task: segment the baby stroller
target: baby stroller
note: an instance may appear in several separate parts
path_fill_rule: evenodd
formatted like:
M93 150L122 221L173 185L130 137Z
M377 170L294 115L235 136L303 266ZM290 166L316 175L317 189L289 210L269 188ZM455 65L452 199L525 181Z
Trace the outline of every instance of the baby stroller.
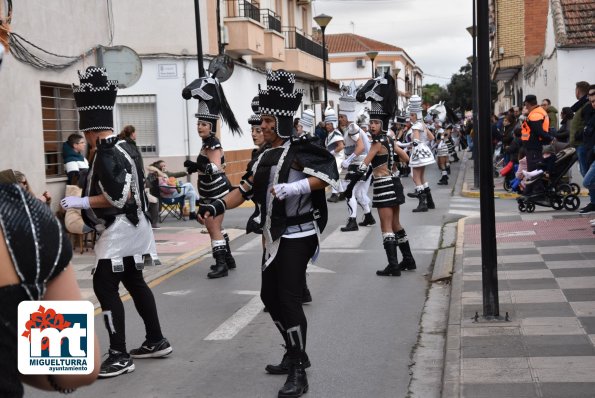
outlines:
M538 180L543 180L545 190L543 192L522 196L517 199L519 211L531 213L535 211L536 205L553 208L555 210L560 210L564 208L569 211L574 211L578 209L580 205L580 200L578 196L580 192L580 186L575 183L571 183L567 175L572 166L577 162L578 158L575 148L569 147L559 151L556 155L555 167L549 181L541 174L527 183L532 183Z
M515 164L511 161L509 161L506 166L502 167L499 172L499 176L504 177L503 186L504 190L508 192L513 191L513 181L515 180L515 176L518 168L518 164Z

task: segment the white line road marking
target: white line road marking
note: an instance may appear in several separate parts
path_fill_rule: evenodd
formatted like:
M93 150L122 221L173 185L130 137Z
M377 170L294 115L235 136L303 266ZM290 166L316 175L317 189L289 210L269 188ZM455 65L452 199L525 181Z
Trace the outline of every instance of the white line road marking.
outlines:
M249 251L262 248L262 240L261 235L258 235L237 249L233 250L232 251L232 252L236 252Z
M322 252L328 248L355 248L360 246L370 232L371 231L376 229L373 228L361 228L357 231L347 232L341 232L340 228L343 226L339 226L328 236L324 239L321 245Z
M259 296L259 292L252 291L235 291L239 294L254 294L255 296L250 301L237 311L204 339L205 340L229 340L235 337L236 334L245 327L263 310L264 306Z
M336 272L325 268L324 268L308 263L307 270L306 269L307 272L316 273L334 273Z
M175 291L165 292L162 294L166 295L175 296L183 296L191 293L194 290L179 290Z

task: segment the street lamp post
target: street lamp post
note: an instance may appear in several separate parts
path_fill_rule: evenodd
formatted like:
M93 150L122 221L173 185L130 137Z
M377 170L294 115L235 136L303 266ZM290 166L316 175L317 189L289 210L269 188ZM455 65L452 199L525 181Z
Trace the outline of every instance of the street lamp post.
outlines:
M376 51L369 51L371 52L366 52L366 55L370 58L371 62L372 79L376 78L375 77L374 61L378 54L378 52Z
M324 105L323 114L328 105L327 92L327 79L326 74L327 52L325 40L325 30L327 26L330 22L332 18L332 16L321 14L313 18L321 29L322 34L323 68L323 75L324 97Z
M492 142L490 126L491 103L490 90L489 8L487 2L478 1L476 6L474 1L474 7L477 11L477 52L476 65L478 66L476 76L477 80L478 114L479 147L477 151L480 159L480 203L481 225L481 241L483 308L483 316L489 319L499 318L499 301L497 267L497 248L495 214L493 169L492 158Z

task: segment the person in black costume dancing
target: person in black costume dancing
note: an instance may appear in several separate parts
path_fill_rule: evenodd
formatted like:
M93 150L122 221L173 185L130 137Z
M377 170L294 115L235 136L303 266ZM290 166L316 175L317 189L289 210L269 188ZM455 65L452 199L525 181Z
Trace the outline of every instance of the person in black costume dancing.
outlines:
M285 342L287 350L280 364L267 366L267 371L276 374L288 374L286 382L279 392L278 397L298 397L307 392L309 387L305 371L310 364L306 351L307 321L301 304L306 267L310 259L315 260L318 254L319 234L324 230L328 216L324 192L326 185L338 185L338 172L335 159L328 151L311 143L308 137L291 138L293 117L301 102L302 92L293 90L296 75L280 70L267 74L267 89L259 92L259 107L262 121L261 126L265 140L271 146L250 163L238 189L206 206L200 205L198 217L207 219L222 214L228 209L235 208L246 200L254 199L260 210L264 241L264 250L262 262L262 278L261 297Z
M79 129L84 133L90 148L89 153L95 155L90 161L91 166L82 197L68 196L61 200L61 205L64 209L75 208L83 209L82 213L86 224L93 227L100 234L95 246L96 264L93 270L93 288L102 309L106 326L109 332L110 346L108 358L102 363L99 377L112 377L134 371L135 367L132 358L152 358L165 356L172 352L172 347L162 334L154 296L144 279L142 271L145 265L156 265L158 261L154 238L148 215L148 201L144 188L145 179L142 160L138 151L125 141L118 138L113 131L113 108L117 92L117 81L107 81L107 72L104 68L90 67L83 73L79 72L80 86L75 86L73 92L79 115ZM145 325L146 336L142 346L127 353L126 345L124 308L119 293L120 282L124 285L133 299L135 306Z
M357 171L361 176L365 176L370 165L373 169L373 207L377 208L380 220L383 239L383 244L389 264L383 270L379 270L375 273L380 276L401 276L401 270L411 270L416 269L416 264L411 251L407 235L400 223L400 207L405 201L402 185L396 167L396 162L400 161L407 162L409 159L406 153L387 134L385 130L396 109L395 82L391 75L387 73L385 75L368 81L357 93L356 98L359 102L371 101L370 118L370 129L373 139L373 143L368 154ZM403 261L399 264L397 254L397 244L403 255Z
M198 181L199 203L205 205L222 198L230 191L231 186L224 172L225 164L224 152L221 143L216 137L217 122L221 114L233 133L241 134L241 130L227 102L223 91L217 78L205 77L194 81L184 89L182 94L185 99L194 98L198 100L197 123L197 130L202 142L202 147L196 161L186 160L183 165L187 168L188 175L198 171ZM223 214L208 220L205 223L211 239L212 253L215 263L207 275L209 279L213 279L228 276L228 270L236 268L236 263L231 253L228 234L222 228Z

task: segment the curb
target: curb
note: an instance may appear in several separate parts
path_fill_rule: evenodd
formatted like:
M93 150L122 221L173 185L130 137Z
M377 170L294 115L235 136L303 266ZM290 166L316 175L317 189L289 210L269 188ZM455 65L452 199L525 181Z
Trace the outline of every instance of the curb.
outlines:
M462 314L461 297L462 291L461 268L463 253L465 222L466 218L461 218L457 223L457 234L455 248L448 315L446 337L445 351L443 367L442 388L441 398L456 398L460 397L461 357L461 342L460 329Z

